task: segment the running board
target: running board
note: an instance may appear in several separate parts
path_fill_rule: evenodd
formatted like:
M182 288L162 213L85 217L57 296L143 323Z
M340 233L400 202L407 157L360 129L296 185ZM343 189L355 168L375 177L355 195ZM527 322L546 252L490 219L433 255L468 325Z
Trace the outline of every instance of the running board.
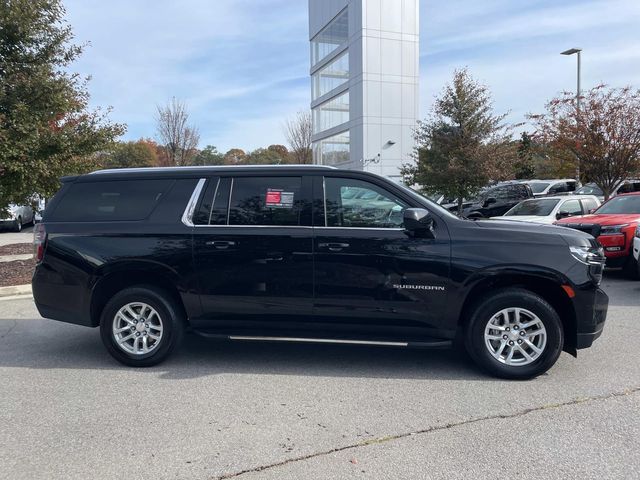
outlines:
M256 336L228 335L204 332L202 331L193 331L198 335L209 338L224 339L238 341L282 342L299 343L332 344L340 344L399 347L424 348L450 348L454 343L450 340L411 341L384 341L335 338L292 337Z

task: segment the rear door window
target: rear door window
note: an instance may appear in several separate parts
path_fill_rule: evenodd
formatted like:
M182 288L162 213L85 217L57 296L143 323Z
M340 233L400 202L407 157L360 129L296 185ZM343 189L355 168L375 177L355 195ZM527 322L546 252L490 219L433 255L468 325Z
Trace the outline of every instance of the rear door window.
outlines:
M231 187L231 196L229 208L229 225L262 226L307 226L311 224L311 208L309 200L303 197L302 182L302 177L235 177Z
M145 180L129 180L86 182L72 184L61 198L51 215L47 220L57 222L88 222L111 221L134 221L143 220L148 217L175 181L168 179L147 179Z
M214 178L209 180L203 196L194 214L193 219L194 225L227 225L229 197L231 178Z

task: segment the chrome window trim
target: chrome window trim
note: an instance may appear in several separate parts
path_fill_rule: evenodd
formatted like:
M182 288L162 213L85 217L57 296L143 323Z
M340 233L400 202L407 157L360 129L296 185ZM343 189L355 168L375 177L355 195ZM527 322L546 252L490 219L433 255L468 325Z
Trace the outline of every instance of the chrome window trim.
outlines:
M194 227L192 218L195 210L196 205L199 199L202 192L203 187L207 179L204 178L199 179L188 203L182 216L182 222L185 226L190 227Z
M208 225L212 224L211 223L212 214L215 203L216 198L221 181L221 177L218 177L215 190L214 195L212 199L212 203L208 220Z
M328 227L327 214L327 207L326 198L327 200L326 191L326 178L327 177L323 176L323 196L324 216L324 227Z
M231 180L229 194L227 209L226 227L230 225L230 213L232 197L233 193L233 189L235 181L235 177L231 177Z

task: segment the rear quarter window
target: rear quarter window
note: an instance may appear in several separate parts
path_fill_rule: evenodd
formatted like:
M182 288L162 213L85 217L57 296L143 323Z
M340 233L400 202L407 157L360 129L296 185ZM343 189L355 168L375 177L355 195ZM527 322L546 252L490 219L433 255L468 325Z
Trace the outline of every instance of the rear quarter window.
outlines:
M172 179L150 179L148 180L133 180L103 181L74 183L68 187L47 220L55 222L86 222L109 221L131 221L142 220L148 217L175 181Z

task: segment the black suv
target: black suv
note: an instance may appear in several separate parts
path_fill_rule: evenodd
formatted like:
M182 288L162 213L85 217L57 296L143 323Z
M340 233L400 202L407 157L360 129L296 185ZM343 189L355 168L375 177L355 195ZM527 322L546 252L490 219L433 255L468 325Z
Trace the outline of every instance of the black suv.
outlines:
M134 366L151 366L166 358L179 344L185 329L217 338L335 342L430 347L448 346L462 339L470 355L489 372L507 378L530 378L552 367L563 349L576 356L576 349L589 347L602 332L609 298L599 289L604 259L601 248L590 235L570 229L513 222L463 220L402 185L372 174L315 166L213 167L115 170L62 179L63 187L50 202L35 233L38 262L33 279L33 295L43 317L99 328L106 348L120 362Z
M530 186L526 184L518 182L506 182L489 188L482 192L476 201L464 208L462 216L469 218L476 218L502 216L509 210L523 200L534 197L533 193Z

